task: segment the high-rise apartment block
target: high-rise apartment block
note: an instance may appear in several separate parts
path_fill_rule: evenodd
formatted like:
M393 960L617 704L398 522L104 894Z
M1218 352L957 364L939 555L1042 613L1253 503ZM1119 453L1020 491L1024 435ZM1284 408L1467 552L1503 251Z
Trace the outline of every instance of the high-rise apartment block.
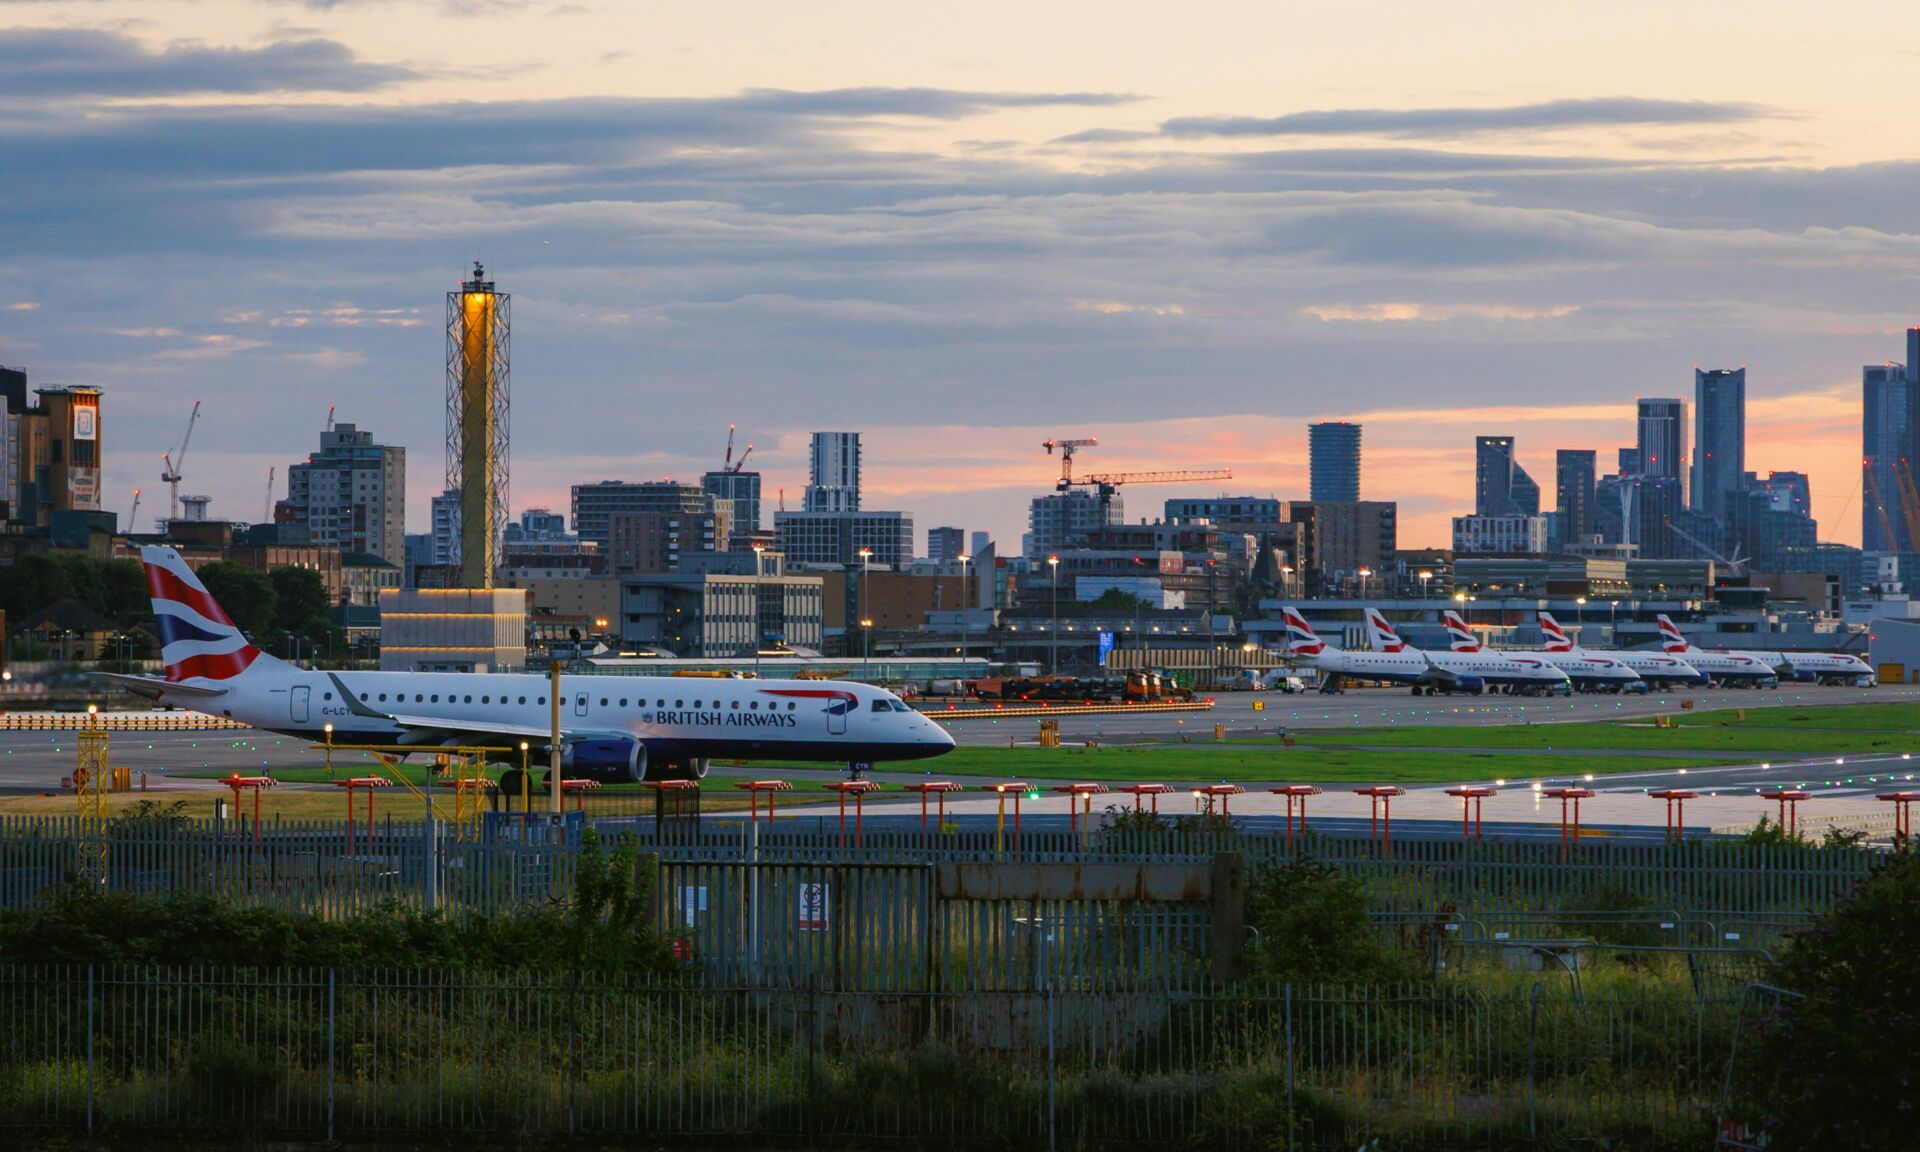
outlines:
M740 470L725 469L704 474L701 487L716 501L728 501L732 510L730 533L735 538L744 539L760 531L762 479L760 473Z
M304 527L313 545L367 553L396 565L405 563L406 448L376 443L372 433L343 422L322 433L319 451L288 468L288 495L276 511L275 522Z
M1862 415L1862 547L1865 552L1904 553L1918 550L1906 514L1909 502L1903 495L1907 485L1916 483L1916 424L1920 424L1920 362L1920 328L1908 330L1908 364L1867 365L1863 370Z
M575 532L583 542L592 542L603 555L611 550L612 518L622 514L672 513L698 514L710 511L715 505L715 498L704 486L663 480L644 482L604 481L593 484L572 486L571 511Z
M1316 502L1339 501L1357 501L1361 499L1361 425L1347 422L1322 422L1309 425L1309 487L1311 500Z
M1724 523L1745 490L1745 368L1726 370L1695 370L1695 428L1691 482L1691 508L1714 522Z
M803 509L809 512L855 512L861 509L861 482L862 452L860 432L815 432L812 437L810 461L809 484L805 491Z
M965 531L957 527L944 526L929 528L927 536L927 559L936 562L953 562L966 553L965 540Z
M1561 449L1556 452L1556 510L1560 543L1580 540L1593 534L1595 492L1597 480L1597 454L1595 450Z
M1539 487L1514 457L1514 438L1507 436L1476 436L1476 492L1475 515L1486 517L1538 516L1540 504Z
M1686 474L1687 442L1687 418L1686 403L1681 399L1641 398L1637 405L1637 475L1683 481Z

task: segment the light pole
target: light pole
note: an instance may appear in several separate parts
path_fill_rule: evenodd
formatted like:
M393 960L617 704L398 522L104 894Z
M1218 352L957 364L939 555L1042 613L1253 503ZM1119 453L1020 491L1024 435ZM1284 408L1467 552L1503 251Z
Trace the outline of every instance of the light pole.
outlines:
M755 607L751 635L754 653L754 674L756 679L761 678L761 650L764 638L760 628L759 605L759 591L764 574L763 567L763 554L766 546L760 544L754 544L753 549L755 556Z
M334 725L328 721L324 726L326 746L326 774L328 779L332 780L334 776L332 762Z
M1294 569L1291 565L1282 565L1280 570L1283 577L1283 595L1290 599L1295 596L1293 581Z
M1366 599L1368 592L1368 581L1372 574L1371 568L1363 567L1358 570L1358 574L1361 584L1361 599Z
M1429 570L1420 570L1417 574L1422 590L1422 597L1423 601L1428 598L1429 582L1434 574Z
M857 611L863 631L863 663L867 664L866 674L871 680L870 655L870 640L868 636L870 621L867 617L865 591L869 573L872 550L868 547L861 547L858 551L862 566L859 586L856 593Z
M1056 553L1046 558L1050 569L1051 619L1049 638L1049 675L1057 675L1058 659L1058 589L1057 576L1059 559Z
M962 650L962 679L964 684L970 637L970 622L968 614L972 598L971 587L968 577L969 571L970 555L963 552L956 557L962 567L962 593L961 606L963 641Z
M1616 617L1617 606L1619 602L1616 598L1609 601L1610 606L1609 623L1609 642L1613 647L1618 648Z

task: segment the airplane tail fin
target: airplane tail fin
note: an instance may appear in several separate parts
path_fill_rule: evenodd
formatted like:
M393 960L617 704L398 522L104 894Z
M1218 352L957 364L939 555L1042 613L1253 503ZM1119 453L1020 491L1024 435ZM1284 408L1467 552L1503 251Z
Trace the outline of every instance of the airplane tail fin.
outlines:
M1448 610L1443 613L1443 619L1449 636L1451 649L1456 652L1472 653L1483 650L1483 644L1463 619L1454 611Z
M1664 650L1670 653L1684 653L1692 646L1671 619L1665 614L1661 614L1657 617Z
M1286 606L1283 610L1283 618L1287 628L1287 650L1290 654L1310 656L1320 654L1326 650L1326 646L1298 611Z
M1407 646L1390 624L1377 609L1367 608L1365 614L1369 628L1370 636L1376 651L1391 653L1405 652Z
M162 647L161 654L167 681L205 680L224 681L238 677L257 663L275 663L246 639L174 548L148 545L140 550Z
M1569 652L1574 648L1571 638L1549 613L1543 611L1537 614L1544 641L1544 650L1551 652Z

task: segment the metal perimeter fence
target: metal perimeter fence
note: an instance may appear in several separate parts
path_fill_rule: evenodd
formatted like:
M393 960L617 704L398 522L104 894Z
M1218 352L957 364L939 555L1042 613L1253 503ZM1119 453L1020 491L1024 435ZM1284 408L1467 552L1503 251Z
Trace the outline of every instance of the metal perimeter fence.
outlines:
M1493 993L1452 985L1211 987L1154 996L1053 987L1024 992L828 992L582 979L570 975L306 970L266 972L69 967L0 969L0 1133L133 1140L151 1136L366 1142L450 1135L515 1144L636 1137L698 1144L721 1139L1085 1149L1180 1145L1225 1149L1599 1147L1705 1147L1738 1009L1733 998L1610 992L1577 999L1547 984Z

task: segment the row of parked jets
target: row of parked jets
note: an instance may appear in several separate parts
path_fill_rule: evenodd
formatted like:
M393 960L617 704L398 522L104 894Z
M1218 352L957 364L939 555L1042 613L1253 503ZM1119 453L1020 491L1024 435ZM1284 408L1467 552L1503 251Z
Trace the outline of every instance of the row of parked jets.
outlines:
M1700 649L1691 644L1667 615L1658 616L1664 651L1597 651L1579 647L1547 611L1538 614L1545 643L1541 649L1494 649L1486 647L1456 611L1442 614L1451 642L1448 650L1412 649L1377 609L1365 610L1371 650L1344 650L1325 643L1296 609L1283 609L1290 658L1323 674L1322 691L1336 692L1353 680L1407 684L1416 695L1501 691L1524 695L1556 694L1570 691L1619 692L1705 684L1729 687L1775 687L1784 680L1830 684L1870 684L1873 670L1860 658L1848 655Z

